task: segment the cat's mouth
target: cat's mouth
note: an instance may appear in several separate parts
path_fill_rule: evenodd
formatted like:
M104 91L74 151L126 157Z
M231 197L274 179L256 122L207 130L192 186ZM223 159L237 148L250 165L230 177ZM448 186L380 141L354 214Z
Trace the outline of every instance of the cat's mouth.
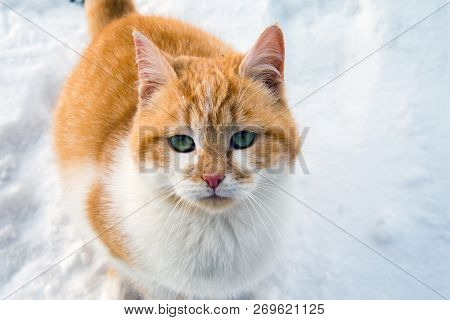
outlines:
M201 206L205 206L212 209L222 209L230 205L235 201L232 197L221 196L217 194L213 194L208 196L201 198L197 201Z

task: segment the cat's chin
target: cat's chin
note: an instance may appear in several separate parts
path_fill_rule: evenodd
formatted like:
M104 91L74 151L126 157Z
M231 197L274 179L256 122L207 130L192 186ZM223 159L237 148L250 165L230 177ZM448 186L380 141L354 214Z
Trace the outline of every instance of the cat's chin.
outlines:
M193 202L194 204L195 205L205 210L209 211L213 213L217 213L225 211L232 208L233 207L238 203L238 200L234 198L230 197L224 197L216 195L211 195L213 196L210 196L198 199Z

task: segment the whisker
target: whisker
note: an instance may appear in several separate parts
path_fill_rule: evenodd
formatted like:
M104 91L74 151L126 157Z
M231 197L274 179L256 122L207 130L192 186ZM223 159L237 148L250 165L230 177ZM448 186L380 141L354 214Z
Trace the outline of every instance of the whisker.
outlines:
M183 221L189 208L189 206L187 202L185 200L184 203L181 209L182 211L182 215L180 221L178 225L177 231L175 237L175 239L178 239L178 237L181 227Z
M177 208L179 204L183 202L183 206L184 204L183 200L184 199L180 198L179 199L175 205L172 209L168 216L167 220L165 221L167 222L166 225L170 222L170 218L174 212ZM174 226L176 222L176 220L174 220L171 227L169 233L168 231L165 241L168 245L168 241L172 232ZM164 228L165 230L165 227Z
M258 180L258 185L262 185L274 187L278 189L278 190L280 189L279 186L276 185L272 183L269 183L265 180Z
M273 226L280 237L281 239L282 237L282 235L280 231L270 216L271 215L267 213L261 205L262 201L255 196L250 194L249 193L249 197L251 197L255 203L256 204L262 209L262 211L267 217L272 225ZM267 208L268 208L278 217L272 210L271 208L264 204ZM283 222L282 219L281 222Z
M276 187L276 188L271 185L267 185L263 183L258 183L258 188L261 188L273 191L276 191L281 192L280 188Z
M247 210L247 211L250 215L254 230L255 235L255 239L257 239L257 231L255 222L253 216L253 214L252 214L250 209L246 202L246 201L241 202L244 204Z
M281 221L279 222L285 223L285 221L281 219L280 215L275 212L263 199L257 197L255 193L255 198L256 198L268 209ZM274 201L263 193L258 191L259 190L254 190L254 192L262 196L263 196L270 201Z
M276 248L275 243L270 232L267 227L264 221L256 210L255 211L255 212L257 216L263 225L267 233L272 244L274 250L276 254L277 258L280 263L281 260L278 251Z

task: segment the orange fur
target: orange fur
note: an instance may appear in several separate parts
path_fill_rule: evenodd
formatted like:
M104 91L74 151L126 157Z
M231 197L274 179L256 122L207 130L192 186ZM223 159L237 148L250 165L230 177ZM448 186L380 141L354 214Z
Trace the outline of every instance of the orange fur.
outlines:
M108 205L108 198L101 184L97 183L92 186L90 194L88 195L86 207L89 221L90 221L93 228L101 240L108 245L112 255L125 261L131 264L130 256L125 245L124 236L120 233L120 228L115 221L111 221L108 216L110 209Z
M56 111L54 125L54 136L58 162L63 172L84 162L94 163L99 169L100 177L112 163L114 152L120 140L130 135L130 142L135 162L146 161L162 168L170 160L166 157L168 134L176 133L180 126L194 127L203 126L206 143L204 150L199 151L199 166L187 169L185 173L187 178L200 181L203 173L230 172L238 180L251 179L249 173L233 165L227 145L218 141L216 136L226 136L230 127L255 127L260 132L252 156L255 166L261 168L271 167L280 157L288 158L291 163L300 149L295 123L288 109L282 86L284 51L281 32L276 26L272 26L274 46L282 46L283 56L273 56L269 50L264 57L259 57L265 64L274 64L281 78L271 82L271 74L263 73L260 79L252 74L259 72L258 66L245 63L244 56L214 37L188 24L172 19L153 16L142 16L135 13L133 4L129 1L88 1L87 6L90 31L94 38L64 86ZM155 44L175 72L176 78L169 81L146 99L139 99L137 69L132 31L139 31ZM126 240L117 229L107 230L115 222L108 220L107 196L99 179L92 187L87 203L88 217L93 227L114 255L126 261L130 259L126 246ZM142 130L145 126L153 129L148 131Z
M115 19L120 18L128 14L135 12L135 8L133 2L130 0L87 0L85 4L86 6L86 13L88 17L88 22L90 34L94 37L96 35L110 22Z
M104 29L85 51L78 65L68 79L62 93L56 110L55 127L56 147L60 164L65 166L72 162L76 163L83 159L88 158L103 164L109 163L110 157L110 151L114 148L117 138L129 131L138 101L136 90L137 75L135 53L132 35L133 30L139 30L149 37L159 48L173 56L217 57L223 54L234 55L233 51L217 39L187 24L171 19L159 17L147 17L136 15L130 15L122 19L114 21ZM167 116L162 113L161 117Z

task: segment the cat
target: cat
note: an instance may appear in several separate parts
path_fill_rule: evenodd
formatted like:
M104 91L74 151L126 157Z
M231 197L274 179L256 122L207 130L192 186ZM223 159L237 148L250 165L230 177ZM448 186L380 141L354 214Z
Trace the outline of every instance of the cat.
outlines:
M131 0L89 0L85 2L91 42L66 82L59 99L54 117L54 140L58 166L67 199L73 200L72 206L84 211L90 228L99 239L117 272L133 283L143 297L162 298L199 298L210 299L235 298L249 293L274 270L282 247L284 230L290 229L290 214L275 210L277 192L266 176L282 182L300 150L300 141L296 124L287 104L284 87L284 68L285 52L283 34L278 25L268 26L246 54L239 53L215 37L195 27L172 18L139 15Z

